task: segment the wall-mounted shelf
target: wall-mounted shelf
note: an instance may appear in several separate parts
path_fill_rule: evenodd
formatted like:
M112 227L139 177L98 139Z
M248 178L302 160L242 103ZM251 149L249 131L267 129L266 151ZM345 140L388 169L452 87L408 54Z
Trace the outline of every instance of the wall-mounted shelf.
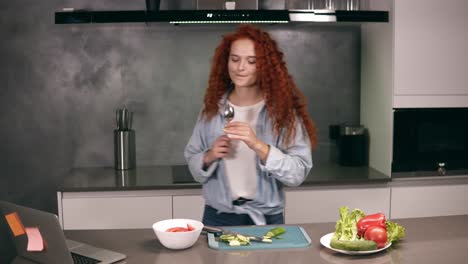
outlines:
M389 18L387 11L347 11L337 10L333 12L322 12L310 10L174 10L152 11L140 10L130 11L97 11L78 10L74 11L65 11L55 12L55 24L71 24L94 23L132 23L139 22L143 23L154 22L167 22L175 24L204 23L267 23L272 24L277 23L300 22L388 22Z

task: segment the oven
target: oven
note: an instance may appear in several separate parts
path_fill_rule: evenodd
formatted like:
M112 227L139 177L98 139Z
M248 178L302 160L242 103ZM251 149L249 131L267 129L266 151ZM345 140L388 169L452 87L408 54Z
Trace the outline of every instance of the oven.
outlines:
M392 168L392 177L405 176L439 176L461 174L467 174L468 170L468 108L413 108L411 109L394 109L393 153Z

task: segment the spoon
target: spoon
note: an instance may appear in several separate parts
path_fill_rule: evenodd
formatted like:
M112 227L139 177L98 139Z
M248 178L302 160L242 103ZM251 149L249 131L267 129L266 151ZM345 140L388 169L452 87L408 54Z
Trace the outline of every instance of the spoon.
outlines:
M234 109L231 105L227 103L225 107L224 114L223 112L224 116L224 119L228 122L230 122L234 117Z

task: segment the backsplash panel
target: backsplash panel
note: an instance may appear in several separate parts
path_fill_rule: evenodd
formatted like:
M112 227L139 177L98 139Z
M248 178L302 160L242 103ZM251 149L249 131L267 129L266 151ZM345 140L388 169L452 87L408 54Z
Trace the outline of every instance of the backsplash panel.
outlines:
M49 1L38 6L30 1L9 1L0 3L0 30L2 37L0 44L1 63L0 80L0 119L4 125L0 134L5 140L0 153L0 160L4 173L0 180L0 198L54 211L56 204L55 190L72 167L113 166L113 130L115 126L115 109L125 105L134 112L134 126L136 134L137 165L184 164L183 152L200 109L209 74L210 60L222 34L233 30L236 25L202 25L174 26L167 24L119 24L53 25L53 12L64 6L61 1ZM328 124L359 122L360 29L356 25L339 26L292 24L288 25L260 25L275 37L283 50L290 70L300 88L308 96L309 110L319 129L319 144L313 155L316 167L323 161L329 161L334 144L328 138Z

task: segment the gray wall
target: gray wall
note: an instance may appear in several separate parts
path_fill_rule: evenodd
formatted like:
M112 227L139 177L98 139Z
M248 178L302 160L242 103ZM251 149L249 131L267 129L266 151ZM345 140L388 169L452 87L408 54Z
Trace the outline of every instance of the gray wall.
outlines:
M85 166L113 166L113 136L115 109L124 105L134 111L134 125L137 135L137 165L184 164L183 149L191 133L202 99L207 82L212 54L223 33L233 30L235 25L194 25L174 26L167 24L134 24L54 25L54 11L64 6L63 1L46 1L39 4L35 0L0 1L0 120L2 124L0 160L2 171L0 177L0 198L51 211L56 211L56 189L71 168ZM309 110L319 129L319 146L313 153L316 165L329 160L333 145L328 138L328 125L342 122L359 123L360 29L356 26L338 26L303 24L288 25L263 25L278 41L285 54L292 75L309 100Z

